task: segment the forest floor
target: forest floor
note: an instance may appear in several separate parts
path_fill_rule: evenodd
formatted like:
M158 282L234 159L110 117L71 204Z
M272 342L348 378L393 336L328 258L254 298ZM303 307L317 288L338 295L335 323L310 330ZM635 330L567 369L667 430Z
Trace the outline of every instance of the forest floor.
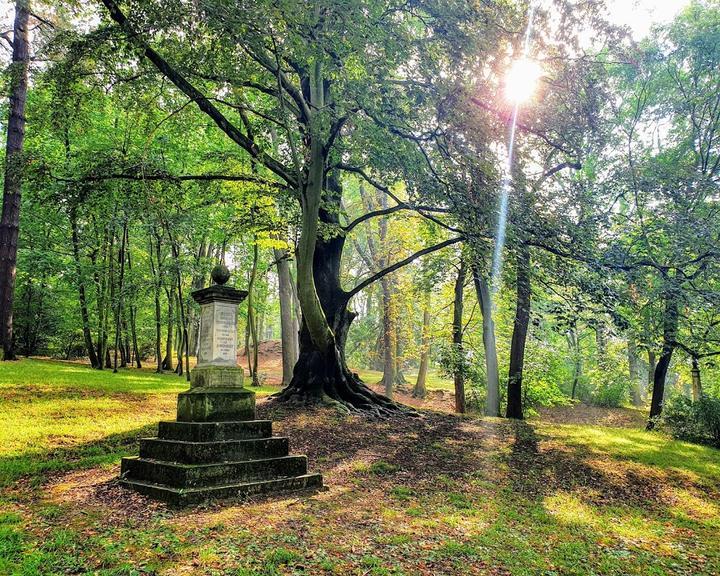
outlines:
M307 453L311 470L323 473L328 490L216 504L185 510L172 509L121 488L116 481L120 456L137 453L137 438L153 434L157 420L173 418L176 393L187 385L175 375L158 376L149 371L96 372L75 364L27 360L0 364L0 574L194 574L213 575L340 574L344 575L487 574L649 574L709 575L720 573L720 451L675 441L642 429L643 415L631 409L608 410L581 406L548 409L527 423L449 414L436 398L432 410L421 409L422 417L379 421L343 416L331 410L299 411L270 405L260 397L275 389L267 385L258 391L259 416L275 420L274 432L290 437L293 454Z

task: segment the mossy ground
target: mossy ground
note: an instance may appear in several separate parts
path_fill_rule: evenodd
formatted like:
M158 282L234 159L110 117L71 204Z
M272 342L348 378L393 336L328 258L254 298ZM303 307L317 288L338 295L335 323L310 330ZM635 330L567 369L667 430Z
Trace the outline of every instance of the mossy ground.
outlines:
M643 432L626 413L602 412L614 426L586 423L581 406L574 409L571 425L549 412L526 424L425 411L423 418L372 421L340 415L331 410L303 412L259 404L259 416L275 419L275 432L290 436L293 453L308 453L311 470L323 472L329 491L313 494L297 494L182 510L170 509L119 488L115 481L120 456L137 452L137 438L151 433L157 420L172 418L176 394L187 385L178 378L143 372L97 373L74 365L36 361L0 365L0 574L161 574L246 575L303 574L393 575L438 574L720 574L720 451L669 440L660 434Z

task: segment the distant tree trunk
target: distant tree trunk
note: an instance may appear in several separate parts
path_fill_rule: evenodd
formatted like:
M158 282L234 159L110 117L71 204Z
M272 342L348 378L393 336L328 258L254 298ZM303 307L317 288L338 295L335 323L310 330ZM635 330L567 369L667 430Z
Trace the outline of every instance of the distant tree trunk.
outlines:
M84 275L83 275L80 251L76 206L72 203L69 213L71 228L71 235L73 254L78 291L82 323L82 327L85 346L90 360L91 367L98 368L99 365L98 358L92 339L86 292Z
M390 281L387 277L383 277L380 282L382 290L383 300L383 371L382 384L383 382L386 397L392 399L393 395L393 390L396 379L396 341L395 322Z
M599 322L595 327L596 344L597 352L597 361L599 366L605 366L607 363L607 351L606 328L605 324Z
M163 368L169 371L173 371L173 329L175 322L175 308L174 310L175 295L173 290L165 286L166 295L168 307L167 329L166 348L165 357L163 361Z
M702 398L703 394L701 379L701 374L698 359L695 355L692 358L692 367L691 371L692 385L692 394L694 402L697 402Z
M148 233L149 251L149 259L153 281L154 313L155 311L155 345L156 373L163 373L163 364L161 348L161 329L162 323L160 297L161 287L161 282L159 266L160 252L159 238L157 245L153 242L154 230Z
M567 337L570 350L572 352L574 368L573 373L573 380L571 388L571 399L575 399L577 391L577 387L582 373L582 357L580 345L580 337L578 333L577 326L574 321L568 332Z
M21 188L24 162L23 153L25 130L25 109L28 85L29 52L28 29L29 11L26 0L17 0L15 4L15 15L13 29L12 63L10 69L10 77L9 114L7 127L2 214L0 218L0 342L5 360L15 360L13 345L13 308L21 202Z
M466 413L464 370L463 329L463 300L464 286L466 275L466 267L464 259L461 258L460 264L454 287L454 299L453 314L452 335L454 354L456 361L454 367L455 411L459 413Z
M395 374L396 384L399 386L405 387L407 383L403 371L403 342L401 320L396 310L395 315L395 340L396 344L395 361Z
M431 321L430 306L430 292L425 302L423 313L423 319L421 341L421 353L418 373L416 382L412 396L418 398L425 398L427 393L426 390L426 381L429 364L430 348L430 325Z
M637 353L637 347L634 334L632 332L628 332L627 339L627 346L628 364L629 376L631 384L631 395L633 403L637 407L642 406L642 398L641 381L639 371L639 365Z
M277 265L279 300L280 308L283 378L282 382L284 386L288 385L292 378L293 369L298 357L298 335L293 318L293 304L292 281L287 250L275 249L274 254Z
M190 290L195 291L204 287L206 280L205 270L203 261L209 257L212 252L213 248L212 244L208 244L204 236L200 244L195 260L195 270ZM189 348L192 355L197 355L199 348L199 326L200 320L199 316L194 308L188 308L188 314L189 336Z
M490 288L486 278L481 273L477 265L473 264L472 268L473 278L477 298L480 305L483 323L482 324L484 353L487 377L487 386L485 414L489 416L497 417L501 415L500 406L499 374L492 304Z
M103 336L103 345L105 361L105 368L112 368L109 347L109 333L111 309L114 304L115 296L115 278L113 252L115 240L115 229L113 224L108 234L109 238L105 255L105 271L107 271L107 276L103 283L105 287L103 319L103 326L102 330Z
M674 286L670 286L666 291L664 296L665 306L663 321L663 346L661 355L656 367L654 375L651 401L650 416L647 426L649 430L655 428L655 420L662 414L664 399L666 377L676 344L678 321L678 301Z
M118 367L118 354L121 343L121 318L123 306L124 275L125 267L125 251L128 229L127 216L123 223L122 235L120 249L118 255L118 261L120 265L120 269L118 285L116 297L112 299L115 307L115 331L114 354L114 371L116 374Z
M529 322L531 299L530 268L530 254L529 247L522 242L518 247L517 256L517 276L516 280L517 294L517 303L511 345L507 398L507 410L506 414L507 418L523 419L522 388L525 348Z
M248 312L248 327L252 350L252 359L250 355L251 351L246 347L251 378L251 382L252 386L259 386L260 384L257 372L258 368L258 346L257 319L255 306L257 274L259 254L257 239L254 239L253 246L253 258L248 288L248 296L247 300Z
M648 359L648 368L647 381L646 392L652 390L654 381L654 377L657 363L655 351L649 347L647 351Z

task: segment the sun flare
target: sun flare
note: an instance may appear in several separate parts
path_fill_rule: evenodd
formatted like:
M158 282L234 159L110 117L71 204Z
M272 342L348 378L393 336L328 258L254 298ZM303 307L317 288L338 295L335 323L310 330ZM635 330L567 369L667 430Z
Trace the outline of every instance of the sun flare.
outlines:
M522 58L514 62L508 71L505 78L505 94L507 99L514 103L521 103L527 101L534 95L537 85L542 73L542 69L538 63L526 58Z

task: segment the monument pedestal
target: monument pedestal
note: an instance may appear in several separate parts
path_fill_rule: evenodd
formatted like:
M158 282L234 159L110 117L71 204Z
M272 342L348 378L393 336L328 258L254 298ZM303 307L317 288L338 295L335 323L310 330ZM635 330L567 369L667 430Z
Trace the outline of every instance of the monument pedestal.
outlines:
M283 437L273 437L271 421L255 420L255 393L243 387L243 370L236 363L237 335L237 306L248 294L222 285L216 285L193 293L193 297L201 306L200 350L197 365L191 373L191 389L178 395L177 421L160 422L158 437L141 439L139 457L122 458L120 483L139 492L175 505L195 504L210 499L242 496L271 492L322 487L322 475L307 474L307 456L289 456L289 440Z

